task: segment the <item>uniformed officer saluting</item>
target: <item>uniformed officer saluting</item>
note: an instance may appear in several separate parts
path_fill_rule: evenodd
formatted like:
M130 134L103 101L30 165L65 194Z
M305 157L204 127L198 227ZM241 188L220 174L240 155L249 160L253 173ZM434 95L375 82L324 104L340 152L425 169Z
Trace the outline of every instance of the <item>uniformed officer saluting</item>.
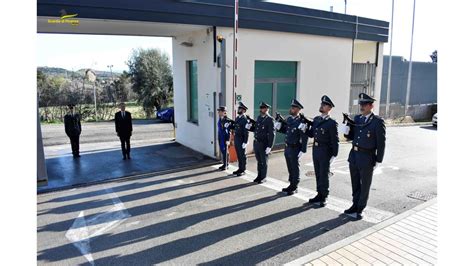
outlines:
M75 112L75 106L74 104L70 104L68 105L69 111L69 113L64 116L64 119L65 131L70 140L73 157L76 158L80 157L79 150L79 138L82 131L80 119L80 115L76 113Z
M254 128L250 123L246 125L246 128L254 132L254 148L255 156L257 160L257 171L258 173L256 179L253 181L260 184L264 182L267 174L267 169L268 157L274 144L275 133L274 124L274 119L268 115L268 111L271 106L265 103L266 102L261 102L260 107L260 114L258 117Z
M289 180L290 184L287 188L283 188L282 191L290 195L297 193L297 189L300 178L299 159L307 150L308 137L302 131L298 129L303 122L299 112L304 107L295 99L292 100L290 111L289 109L290 116L286 119L286 123L276 122L275 125L277 131L286 134L285 139L285 147L284 154L289 174Z
M385 127L384 120L380 117L372 113L373 105L375 99L364 93L360 93L359 97L360 115L355 116L354 121L350 121L347 125L343 127L345 136L348 140L352 140L352 148L348 158L352 187L353 205L343 212L355 218L361 219L363 211L367 204L374 169L376 168L377 164L382 162L384 156L385 144Z
M238 111L237 110L238 115L234 123L230 128L234 130L234 142L236 150L238 160L238 164L239 168L232 173L238 176L245 174L246 166L246 150L248 139L249 134L246 128L246 124L248 123L247 118L245 114L248 108L241 102L239 102Z
M230 125L231 121L227 118L227 108L224 106L222 106L217 109L219 117L217 125L218 129L218 137L222 160L223 164L219 169L220 170L226 170L228 167L228 147L230 139Z
M316 177L317 191L317 195L308 201L311 203L315 203L322 207L326 206L326 200L329 193L329 175L330 165L338 154L339 145L338 128L337 130L338 125L336 121L330 117L330 111L335 106L328 96L324 95L321 99L321 103L319 111L322 115L314 117L312 126L306 131L307 136L314 138L313 147L313 163Z

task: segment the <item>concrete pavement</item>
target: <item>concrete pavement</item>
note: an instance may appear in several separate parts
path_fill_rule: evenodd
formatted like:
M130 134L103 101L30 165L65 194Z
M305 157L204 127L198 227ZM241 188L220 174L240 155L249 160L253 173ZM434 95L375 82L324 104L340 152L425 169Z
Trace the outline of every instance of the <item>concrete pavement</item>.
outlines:
M433 199L408 211L358 233L341 241L337 242L326 247L287 264L288 266L295 265L315 266L338 265L436 265L437 259L437 223L438 209L436 199Z
M96 183L114 179L154 173L176 171L184 168L189 169L214 164L216 160L190 149L175 142L136 147L132 146L131 153L131 159L127 160L122 160L122 154L120 149L114 149L96 152L82 154L80 158L74 158L71 156L62 156L46 159L46 163L48 174L48 185L38 187L38 192L44 192L53 190L69 188L74 186L83 185L90 185Z
M300 193L289 197L279 191L287 182L287 173L282 152L271 154L269 173L270 181L261 186L250 182L256 169L254 157L249 158L248 176L238 177L229 176L227 172L215 171L218 165L191 170L108 183L38 195L38 264L76 265L81 264L109 265L194 264L222 265L285 264L341 241L409 210L436 196L436 131L428 128L414 127L388 128L387 156L380 173L375 176L365 220L354 221L340 213L351 203L350 180L343 167L349 148L343 145L337 162L340 166L334 165L329 204L327 208L316 208L306 204L306 200L315 194L315 180L311 173L311 157L308 152L302 159L303 172Z

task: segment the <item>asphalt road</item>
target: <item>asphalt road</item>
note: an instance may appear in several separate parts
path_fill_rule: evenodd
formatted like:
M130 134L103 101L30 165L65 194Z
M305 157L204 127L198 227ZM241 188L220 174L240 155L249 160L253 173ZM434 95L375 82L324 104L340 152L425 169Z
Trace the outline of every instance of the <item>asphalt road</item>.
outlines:
M334 175L331 179L331 190L330 203L327 208L314 208L305 204L305 197L314 192L315 182L311 174L303 175L312 170L310 152L302 157L303 176L300 193L289 197L277 192L288 177L282 152L271 154L269 172L270 181L262 185L255 185L248 181L256 170L254 157L249 158L248 177L233 177L224 172L217 172L214 167L207 167L155 177L110 183L46 194L38 195L38 265L50 263L65 265L87 264L104 265L133 265L168 264L191 265L198 264L221 265L281 264L291 261L372 226L378 218L400 213L424 201L408 197L428 198L436 195L436 131L429 127L398 127L387 129L387 153L379 173L375 175L368 209L372 212L367 215L371 220L352 221L341 214L342 208L350 204L350 181L345 161L350 145L342 144L338 161L332 167Z
M163 123L157 120L133 120L133 138L136 140L150 139L173 138L173 125L170 123ZM81 143L94 143L114 141L118 140L115 131L115 126L114 121L109 121L107 122L94 122L82 123ZM49 146L65 144L69 144L69 139L65 133L63 124L42 124L41 126L43 137L43 146Z
M107 122L94 122L82 123L82 131L80 139L80 148L81 152L89 152L108 149L115 149L120 147L120 142L115 132L115 125L113 121ZM170 141L174 139L174 133L173 124L169 123L163 123L157 120L133 120L133 134L131 140L132 146L141 146L161 143ZM70 143L69 139L65 133L63 124L42 124L41 127L43 139L43 144L46 157L64 156L71 153Z

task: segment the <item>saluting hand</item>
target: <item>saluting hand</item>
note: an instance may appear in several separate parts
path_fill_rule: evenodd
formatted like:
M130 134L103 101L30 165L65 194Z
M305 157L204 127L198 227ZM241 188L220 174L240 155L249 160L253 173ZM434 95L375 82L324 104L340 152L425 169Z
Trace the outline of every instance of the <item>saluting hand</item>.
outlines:
M348 135L350 131L350 127L345 124L341 124L339 127L338 131L339 129L339 133L340 132L345 135Z
M303 132L305 132L306 131L308 126L307 125L306 123L300 123L300 126L299 124L298 129L302 131Z
M276 130L280 130L282 125L281 122L275 122L274 127Z

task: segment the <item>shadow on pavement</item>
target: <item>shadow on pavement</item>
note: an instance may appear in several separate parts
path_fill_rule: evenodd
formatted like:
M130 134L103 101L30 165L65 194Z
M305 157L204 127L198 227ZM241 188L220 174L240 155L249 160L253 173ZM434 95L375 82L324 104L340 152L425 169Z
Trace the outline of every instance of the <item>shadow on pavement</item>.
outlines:
M241 189L254 185L254 183L244 183L214 190L202 192L197 194L188 195L183 197L171 199L163 201L155 202L150 204L137 206L126 209L132 216L137 216L147 214L172 208L177 206L188 202L197 200ZM66 220L54 223L51 223L44 226L38 228L36 232L58 232L67 231L75 219ZM109 212L107 217L114 219L119 216L114 214L121 211L120 210L115 212ZM102 213L83 216L85 220L89 220L95 216ZM88 201L90 202L84 203L84 207L91 208L89 207L95 203ZM98 222L103 223L110 222L110 220L105 220L103 219ZM221 177L215 178L219 180L223 180L227 178L227 177ZM95 224L88 223L87 226L90 226Z
M183 168L189 168L200 167L216 163L216 160L174 142L149 146L134 148L132 146L131 154L132 160L122 160L121 149L117 150L93 153L82 155L81 158L74 158L70 156L65 156L47 159L46 163L48 175L48 186L38 187L38 193L82 185L91 184L107 180L130 176L167 171Z
M437 127L430 125L428 126L420 126L420 128L430 130L435 130L436 132L437 128Z
M98 259L94 262L98 265L104 265L119 261L122 265L129 265L134 263L145 264L154 264L165 263L170 260L198 251L226 239L267 225L285 218L300 214L313 208L311 205L303 205L300 207L290 209L245 222L196 235L191 237L179 239L159 245L128 255L121 256L116 255ZM351 221L347 218L342 216L326 221L317 224L299 231L253 247L215 260L205 264L207 265L254 265L265 260L314 238ZM143 232L133 232L136 234L149 238L148 233L167 230L168 226L164 226L160 224ZM142 241L143 239L136 238L136 241ZM271 197L266 199L268 201L273 200ZM250 206L256 203L249 203ZM126 241L121 244L128 244Z

